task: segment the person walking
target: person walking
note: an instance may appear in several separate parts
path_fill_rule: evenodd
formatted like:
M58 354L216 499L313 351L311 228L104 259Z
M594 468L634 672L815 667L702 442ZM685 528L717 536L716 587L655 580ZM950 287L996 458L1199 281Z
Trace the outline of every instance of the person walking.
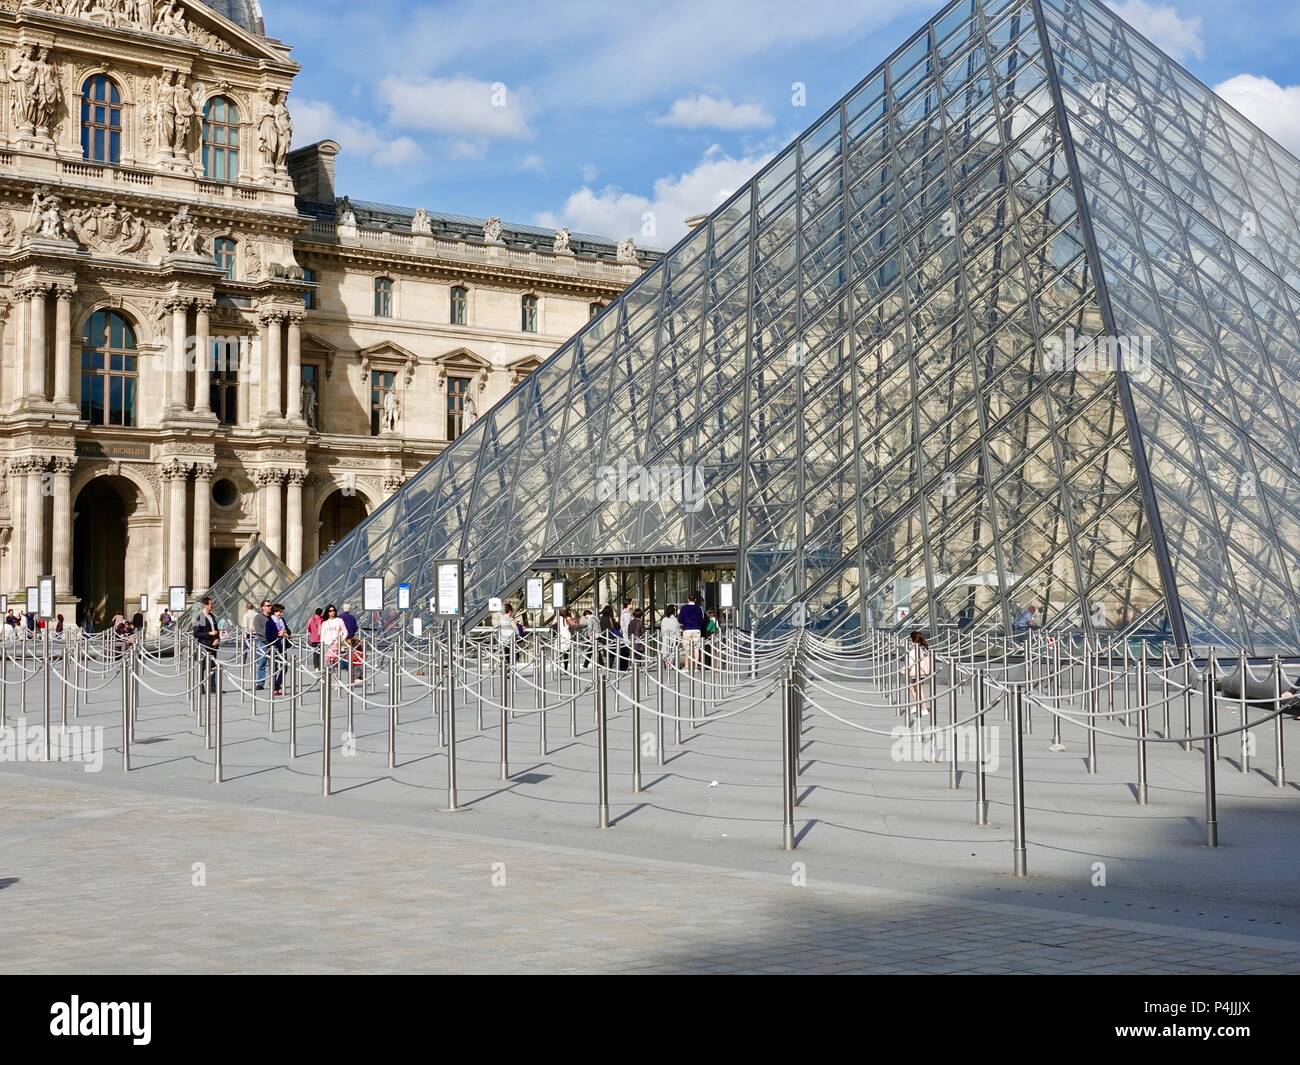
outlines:
M261 618L253 635L257 638L256 649L257 658L256 689L261 691L265 687L267 668L273 641L278 637L278 630L274 630L271 620L273 603L269 600L263 600L260 613Z
M683 652L687 668L698 668L700 664L700 656L703 630L705 625L704 613L700 607L698 593L693 592L688 595L688 602L682 606L679 615Z
M590 668L594 662L600 629L599 620L592 610L588 609L583 612L582 626L583 650L583 668Z
M498 616L497 627L498 639L502 656L507 663L514 663L514 648L519 635L512 604L506 603Z
M663 617L660 622L660 653L664 662L672 664L675 669L679 664L679 652L682 628L677 615L677 607L670 603L666 608Z
M193 627L193 638L201 650L200 665L201 672L200 691L206 694L215 685L216 671L216 656L220 641L220 632L217 621L213 613L213 602L211 597L205 597L201 603L201 608Z
M312 650L312 657L313 669L319 671L321 667L321 631L324 621L324 608L317 608L307 624L307 632L309 644Z
M646 628L644 620L644 612L639 608L635 608L632 612L625 635L631 659L635 664L643 663L645 658L645 642Z
M574 628L569 609L561 607L557 611L555 620L556 636L556 648L562 667L566 672L571 670L572 651L574 638Z
M285 607L281 604L274 604L267 618L265 636L268 656L272 657L274 662L273 685L273 696L283 696L282 684L285 660L290 646L290 632L284 617Z
M324 653L324 667L328 669L338 664L341 669L347 664L342 657L347 647L347 628L333 603L325 608L319 635L319 644Z
M714 663L714 654L717 642L717 637L720 630L716 609L710 608L707 612L702 638L703 642L704 666L710 668Z
M918 629L910 633L906 657L908 685L909 715L919 712L920 717L929 717L928 691L927 682L933 670L933 656L926 638Z
M606 604L601 610L599 616L599 662L607 668L612 666L617 643L621 636L613 614L613 608L611 604Z

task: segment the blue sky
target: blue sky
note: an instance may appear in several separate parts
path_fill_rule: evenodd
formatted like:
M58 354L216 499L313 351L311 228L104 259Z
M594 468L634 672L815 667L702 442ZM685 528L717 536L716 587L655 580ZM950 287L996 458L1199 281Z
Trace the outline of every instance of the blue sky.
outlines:
M687 216L712 209L941 7L941 0L670 0L648 4L584 0L457 0L261 0L269 33L291 44L302 68L292 99L299 146L328 136L340 142L339 191L354 197L519 222L560 225L613 237L636 236L642 246L668 247L680 237ZM1300 6L1292 0L1114 0L1111 6L1290 148L1300 154ZM794 84L806 86L802 106L796 106Z

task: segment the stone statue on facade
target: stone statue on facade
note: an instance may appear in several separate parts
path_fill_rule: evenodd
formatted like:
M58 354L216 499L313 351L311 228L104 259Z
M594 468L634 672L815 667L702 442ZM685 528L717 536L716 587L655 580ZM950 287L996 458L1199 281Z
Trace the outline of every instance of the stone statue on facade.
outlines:
M337 220L337 224L343 227L356 228L358 223L355 212L349 200L345 197L338 201L336 206Z
M461 423L462 431L469 428L478 418L478 413L477 404L471 387L464 396L462 408L462 416Z
M185 85L178 71L168 71L159 87L155 115L156 126L160 152L165 156L175 159L181 159L185 156L188 138L199 110L194 98L195 92Z
M16 226L11 215L3 212L0 216L0 248L11 248L17 241L18 235Z
M423 208L418 208L411 221L410 229L413 234L422 235L432 235L432 221L428 211Z
M31 44L25 51L19 49L8 72L14 87L11 100L13 122L20 134L30 136L36 134L48 135L53 125L62 94L56 69L48 60L49 49Z
M67 240L66 226L62 210L60 197L52 192L48 186L40 185L34 191L27 233L47 239Z
M317 397L315 388L310 381L304 381L301 387L301 408L305 422L313 429L319 430L317 422Z
M618 262L623 263L630 263L634 264L638 262L637 251L635 241L631 238L627 238L618 244L616 257Z
M567 228L561 228L555 234L553 251L556 255L564 255L573 254L570 247L571 237L571 231Z
M291 115L284 100L284 95L274 88L269 87L263 90L263 97L256 115L260 150L262 154L264 166L277 171L284 169L292 138L293 128Z
M390 433L397 433L400 414L400 404L395 389L388 389L383 396L382 405L383 431Z
M491 217L485 221L483 227L484 239L486 243L495 244L502 242L502 237L503 227L501 219L497 217Z
M165 247L169 254L193 257L201 257L201 235L197 225L189 212L189 205L182 205L168 223L164 236Z

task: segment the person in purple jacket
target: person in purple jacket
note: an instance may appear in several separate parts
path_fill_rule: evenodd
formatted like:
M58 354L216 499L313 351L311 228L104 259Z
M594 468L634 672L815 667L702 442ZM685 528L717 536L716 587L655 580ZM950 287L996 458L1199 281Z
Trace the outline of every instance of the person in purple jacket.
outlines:
M702 634L705 623L704 613L699 605L699 594L693 591L688 597L687 603L681 606L677 617L682 627L681 637L684 657L688 668L698 668L701 660Z

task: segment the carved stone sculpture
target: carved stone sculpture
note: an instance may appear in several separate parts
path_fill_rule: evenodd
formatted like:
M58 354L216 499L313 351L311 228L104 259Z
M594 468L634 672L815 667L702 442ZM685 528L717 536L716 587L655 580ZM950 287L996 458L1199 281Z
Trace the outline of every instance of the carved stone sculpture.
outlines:
M202 238L197 225L190 214L188 205L182 205L170 221L165 232L164 241L168 254L196 257L202 257L201 244Z
M554 240L554 253L558 255L572 254L570 247L571 235L569 228L561 228L556 232Z
M390 433L397 433L400 414L400 404L395 389L390 389L385 392L382 402L382 410L384 431Z
M62 92L56 68L48 61L49 49L31 44L25 50L19 49L8 72L14 87L11 98L14 124L21 136L42 135L48 137L62 97Z
M275 171L283 171L291 145L293 130L292 119L284 99L284 94L273 88L267 87L263 92L256 116L259 144L264 166Z
M41 185L34 190L31 213L27 230L27 234L55 240L67 240L66 225L59 196L51 192L49 186Z
M621 263L638 263L637 250L635 242L632 238L627 238L619 243L617 247L617 261Z
M108 204L69 213L68 223L80 242L88 247L114 254L122 255L137 251L144 243L148 235L148 227L128 209L121 208L116 204Z
M503 228L501 219L497 217L491 217L486 220L483 227L485 243L497 244L502 242L502 236Z
M431 218L427 210L423 208L418 208L412 219L410 227L412 234L431 236L433 231Z

